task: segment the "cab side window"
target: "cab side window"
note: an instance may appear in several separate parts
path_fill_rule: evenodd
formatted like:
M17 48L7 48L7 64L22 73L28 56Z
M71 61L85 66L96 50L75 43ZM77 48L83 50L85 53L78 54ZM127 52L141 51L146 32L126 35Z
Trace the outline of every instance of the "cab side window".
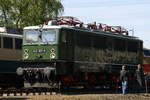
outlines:
M67 31L63 30L61 35L62 35L61 39L62 43L66 43L67 39L66 41L66 37Z

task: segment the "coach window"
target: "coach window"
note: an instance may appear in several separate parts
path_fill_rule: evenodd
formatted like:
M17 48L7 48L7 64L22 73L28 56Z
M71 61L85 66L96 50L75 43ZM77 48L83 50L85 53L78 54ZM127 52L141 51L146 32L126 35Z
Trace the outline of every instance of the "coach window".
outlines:
M9 37L3 37L3 47L8 49L12 49L13 47L13 39Z
M0 49L1 47L1 36L0 38Z
M21 49L22 47L22 39L15 38L15 49Z
M144 50L144 56L149 56L150 58L150 50Z

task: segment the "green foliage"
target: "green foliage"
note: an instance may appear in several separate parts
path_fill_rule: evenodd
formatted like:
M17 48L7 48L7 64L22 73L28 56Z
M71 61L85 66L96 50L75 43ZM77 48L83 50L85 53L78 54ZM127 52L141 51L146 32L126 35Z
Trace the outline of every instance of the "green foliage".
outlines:
M0 0L0 26L4 24L9 25L13 24L12 23L9 18L10 16L11 8L12 4L11 0Z
M63 5L62 5L60 0L0 0L0 26L10 26L21 27L34 25L43 24L44 21L48 18L54 17L57 16L63 12Z

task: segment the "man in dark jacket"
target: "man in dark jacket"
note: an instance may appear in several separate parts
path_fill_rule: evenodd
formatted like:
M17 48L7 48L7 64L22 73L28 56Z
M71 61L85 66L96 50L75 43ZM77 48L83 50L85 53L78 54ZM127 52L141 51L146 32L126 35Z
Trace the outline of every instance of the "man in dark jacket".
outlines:
M143 83L144 77L144 72L143 72L141 64L138 64L137 66L137 70L135 72L135 76L137 84L137 88L136 86L137 92L140 92L142 89L143 85L142 81Z
M120 79L122 82L122 94L126 94L127 89L128 85L128 75L129 77L128 72L126 69L126 66L124 65L123 64L122 69L120 72Z

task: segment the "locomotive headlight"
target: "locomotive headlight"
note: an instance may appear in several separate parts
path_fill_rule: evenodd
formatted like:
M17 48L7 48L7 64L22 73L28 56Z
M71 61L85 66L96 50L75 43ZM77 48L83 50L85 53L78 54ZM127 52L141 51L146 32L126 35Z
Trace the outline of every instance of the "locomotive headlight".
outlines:
M55 53L51 53L50 56L50 58L54 59L56 56L56 54Z
M54 59L56 57L55 50L56 49L52 48L50 50L50 58Z
M53 47L50 51L52 52L50 53L54 53L55 51L55 49Z
M24 71L23 72L23 68L19 67L19 69L18 67L16 72L18 76L19 74L19 76L23 75Z
M28 59L29 55L28 53L28 49L24 49L23 58L24 59Z

